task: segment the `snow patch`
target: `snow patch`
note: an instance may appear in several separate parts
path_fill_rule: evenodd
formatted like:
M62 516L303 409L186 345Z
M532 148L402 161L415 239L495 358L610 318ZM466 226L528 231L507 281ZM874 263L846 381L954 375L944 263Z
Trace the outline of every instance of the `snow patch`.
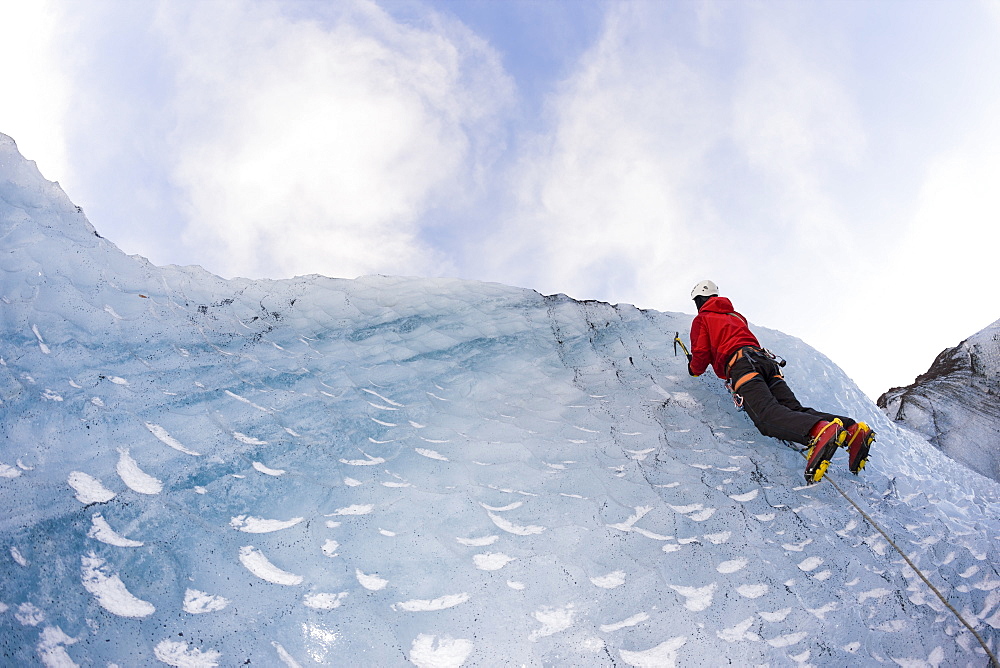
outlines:
M222 596L214 595L201 591L193 589L186 589L183 604L184 611L190 614L201 614L223 610L228 605L230 601Z
M717 587L715 583L702 587L698 587L678 585L668 585L685 598L685 607L689 610L696 612L704 610L711 606L714 593Z
M463 665L473 650L473 644L470 640L462 639L454 639L448 636L437 637L429 634L419 634L412 642L409 655L409 661L419 668L457 668Z
M115 493L105 488L101 482L88 474L78 471L72 471L68 477L68 483L75 492L75 497L83 504L102 503L109 501L115 497Z
M502 553L485 553L472 556L474 563L477 569L488 571L492 571L499 570L511 562L515 560L515 558Z
M380 577L376 574L365 574L360 569L356 569L356 577L360 584L365 588L372 591L378 591L383 589L388 585L388 581Z
M138 618L149 616L155 611L155 607L150 603L138 598L128 591L125 585L118 575L110 573L105 561L92 552L81 558L81 566L82 583L85 589L94 596L98 603L112 614L123 617Z
M524 526L515 524L496 514L489 512L488 515L496 526L506 532L516 535L526 536L539 534L545 531L546 527L534 525L530 525Z
M286 472L285 470L277 469L273 469L268 467L260 462L254 461L252 465L254 469L263 474L276 477L284 475Z
M87 536L109 545L120 547L139 547L143 545L143 542L129 539L122 536L113 530L101 514L97 513L92 516L92 525L87 534Z
M687 639L683 636L670 639L650 649L638 651L621 650L620 655L623 661L628 665L638 668L672 668L677 665L677 650L685 644Z
M145 422L145 427L159 440L170 447L180 452L193 456L200 456L199 453L189 449L174 438L161 426L151 423Z
M265 555L252 546L245 546L240 548L239 559L243 566L253 574L263 580L277 584L289 586L300 585L304 577L280 569L268 560Z
M591 583L598 587L606 589L612 589L620 586L624 584L626 580L626 575L624 571L615 571L606 575L593 578L590 578Z
M336 594L330 593L315 593L307 594L303 599L303 604L307 607L319 610L331 610L340 607L344 599L348 596L348 592L341 592Z
M240 515L231 519L230 526L243 532L260 534L273 532L289 528L298 524L304 520L303 516L286 520L269 519Z
M649 614L642 612L619 622L599 626L600 630L605 633L610 633L629 627L637 625L649 619Z
M157 659L166 664L180 668L207 668L218 666L221 658L221 652L209 649L204 651L198 648L190 647L184 641L164 640L155 646L154 653Z
M399 610L409 612L425 612L442 610L454 607L460 605L469 601L470 597L469 593L458 593L460 594L447 595L431 600L425 600L419 599L396 603L391 606L393 610Z
M160 480L144 472L130 455L128 449L119 449L119 459L116 469L120 478L129 488L138 493L149 495L156 495L162 491L163 485Z
M541 638L553 635L571 627L575 619L576 613L572 604L560 607L544 607L531 614L543 626L532 631L528 639L535 642Z

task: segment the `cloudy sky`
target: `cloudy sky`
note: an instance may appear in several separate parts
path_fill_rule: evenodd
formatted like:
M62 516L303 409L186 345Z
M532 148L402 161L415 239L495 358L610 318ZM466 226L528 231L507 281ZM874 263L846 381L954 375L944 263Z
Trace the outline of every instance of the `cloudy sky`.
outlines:
M280 278L309 273L351 278L370 273L459 276L662 310L694 312L688 293L697 280L712 278L752 322L796 335L834 359L873 397L926 371L936 354L1000 318L1000 273L996 269L1000 192L1000 0L825 2L466 0L308 1L0 0L0 129L79 205L104 237L159 264L198 264L219 275Z

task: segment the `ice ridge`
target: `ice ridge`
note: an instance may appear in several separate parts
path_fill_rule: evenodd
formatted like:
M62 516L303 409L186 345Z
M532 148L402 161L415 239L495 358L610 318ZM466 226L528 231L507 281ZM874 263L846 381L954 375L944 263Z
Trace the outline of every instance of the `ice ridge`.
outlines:
M359 665L363 666L558 665L985 665L985 653L888 544L827 484L803 487L800 454L758 434L712 377L690 378L672 348L673 331L686 331L690 317L470 281L372 276L349 281L312 276L279 281L223 280L195 267L155 267L102 239L69 200L0 135L0 503L0 658L7 665ZM998 483L966 471L916 435L895 427L830 360L793 337L759 328L764 344L788 358L787 377L804 401L871 421L880 435L868 468L856 479L839 457L831 475L912 557L995 649L1000 625Z

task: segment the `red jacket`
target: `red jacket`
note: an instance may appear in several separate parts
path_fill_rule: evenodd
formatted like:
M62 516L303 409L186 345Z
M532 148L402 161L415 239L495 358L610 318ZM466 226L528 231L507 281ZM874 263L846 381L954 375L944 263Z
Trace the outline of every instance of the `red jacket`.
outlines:
M731 302L728 298L716 296L706 302L692 322L690 337L692 358L689 364L689 372L693 375L702 375L710 363L718 377L726 379L726 364L737 350L745 346L760 346L759 342L749 329L747 320L740 314L735 311Z

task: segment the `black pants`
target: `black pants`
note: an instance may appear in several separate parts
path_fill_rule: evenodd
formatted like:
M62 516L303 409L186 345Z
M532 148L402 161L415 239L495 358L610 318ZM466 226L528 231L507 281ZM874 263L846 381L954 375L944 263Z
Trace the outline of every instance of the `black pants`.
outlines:
M750 374L757 374L741 384L735 392L743 398L743 407L761 434L778 439L807 445L809 440L809 432L819 420L831 421L839 417L846 427L855 423L853 419L819 411L802 406L780 374L780 368L776 362L761 355L745 355L733 364L729 372L731 385Z

